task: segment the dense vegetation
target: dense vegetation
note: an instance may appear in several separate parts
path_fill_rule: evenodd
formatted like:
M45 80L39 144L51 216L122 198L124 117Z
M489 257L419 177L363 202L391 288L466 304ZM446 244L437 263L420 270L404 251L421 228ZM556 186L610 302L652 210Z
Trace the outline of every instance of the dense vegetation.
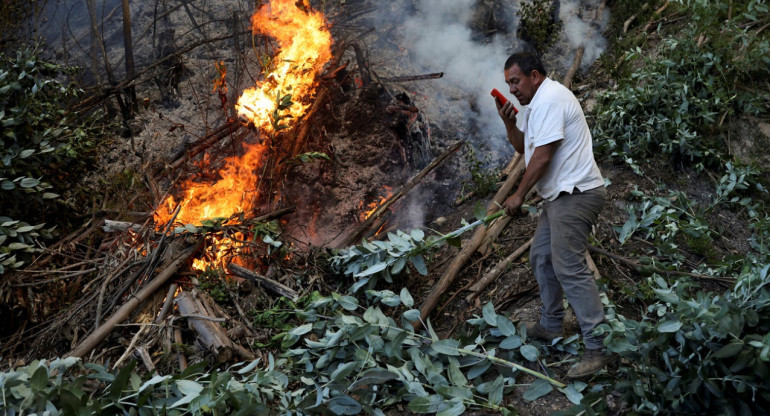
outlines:
M39 57L40 51L32 47L25 47L10 55L0 53L0 124L3 130L0 140L0 200L2 207L0 214L0 275L7 268L19 268L39 246L38 238L51 238L51 231L57 225L64 225L66 216L61 215L58 197L67 189L75 187L78 179L88 166L103 126L94 126L95 114L88 118L82 118L66 110L82 91L65 81L60 81L62 75L73 75L73 69L42 61ZM58 224L46 223L51 217L57 217Z
M612 75L615 85L601 93L591 118L598 156L628 167L643 181L656 185L633 190L627 221L616 228L621 245L637 239L652 243L639 257L640 282L631 288L602 282L607 292L619 294L639 312L633 319L624 316L623 307L608 301L607 348L622 356L616 373L592 383L563 384L551 378L548 365L563 352L577 353L576 336L545 345L531 340L488 303L460 339L440 339L431 331L424 336L411 329L419 314L408 291L376 290L375 278L391 279L410 268L425 274L427 254L441 241L456 242L456 234L426 238L421 230L391 234L388 240L364 244L334 253L329 272L347 276L352 284L347 293L315 294L256 316L261 325L273 325L278 333L270 347L279 352L262 362L242 363L218 372L197 364L181 374L142 378L131 365L115 371L69 359L29 365L0 374L3 406L10 415L33 412L101 414L275 414L296 411L342 414L377 414L402 401L414 412L456 416L474 407L506 414L517 411L504 405L504 395L523 382L529 383L523 398L533 400L557 389L576 405L569 413L606 411L605 397L612 391L621 394L628 410L640 414L766 413L770 393L770 220L766 204L766 169L751 160L736 160L726 146L731 120L749 116L767 120L770 108L767 84L770 69L767 4L756 0L675 0L667 12L684 18L681 24L666 26L652 8L639 10L637 0L612 1L613 21L608 33L620 38L601 60L602 69ZM3 137L2 192L38 200L54 196L44 178L58 167L56 159L80 152L83 135L63 127L62 110L18 112L23 99L27 106L58 105L64 95L48 96L40 102L31 100L52 87L66 91L51 78L36 78L38 63L21 54L2 69L0 95L14 89L0 109L0 119L12 134ZM46 228L34 217L7 220L0 229L0 260L8 266L19 265L12 251L31 249L27 236ZM737 255L718 249L724 229L713 220L720 210L729 211L751 231L748 251ZM652 179L649 174L664 165L666 172L691 171L714 184L708 198L694 198L675 180ZM623 24L636 13L637 27L624 34ZM727 290L701 283L732 282ZM701 261L695 266L684 252L697 254ZM544 372L535 372L521 363L536 363ZM648 31L642 30L647 21L658 22ZM38 115L32 120L21 118L23 114ZM688 276L665 272L685 270ZM270 313L282 319L265 319Z

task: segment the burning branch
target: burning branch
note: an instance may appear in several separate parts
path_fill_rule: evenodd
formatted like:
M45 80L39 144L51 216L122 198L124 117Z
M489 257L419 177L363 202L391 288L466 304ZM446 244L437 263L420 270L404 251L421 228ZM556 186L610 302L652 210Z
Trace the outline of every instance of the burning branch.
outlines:
M340 243L336 245L336 248L342 248L350 246L360 240L362 235L369 231L377 221L390 207L394 203L412 189L429 173L438 166L448 157L462 146L463 142L457 142L446 150L438 157L414 177L397 192L385 201L370 215L366 219L361 225L348 234Z

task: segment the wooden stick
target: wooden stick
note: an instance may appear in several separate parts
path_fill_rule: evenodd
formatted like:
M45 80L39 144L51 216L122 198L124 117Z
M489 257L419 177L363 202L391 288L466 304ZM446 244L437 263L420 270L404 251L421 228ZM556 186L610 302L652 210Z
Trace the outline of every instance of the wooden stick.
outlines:
M478 227L469 241L463 244L462 248L439 281L432 289L420 307L420 321L424 322L436 306L440 298L447 289L452 285L467 261L482 243L486 235L487 227ZM518 179L517 175L510 175L487 206L487 216L499 210L503 203L510 193ZM419 321L414 323L415 328L419 325Z
M150 296L176 273L179 268L198 250L198 243L196 245L189 247L177 255L175 259L161 272L123 305L101 326L93 332L74 349L66 355L72 357L82 358L102 341L120 323L127 319L130 314L145 300Z
M655 16L659 15L669 6L670 2L666 0L666 3L654 12L653 16L651 16L650 20L647 25L643 28L643 32L647 32L654 23L655 21Z
M208 316L205 308L197 297L193 294L189 292L183 292L175 298L175 302L182 316L187 316L189 325L195 330L198 335L198 339L205 349L210 352L218 363L227 362L233 357L233 348L232 343L219 324L211 321L212 317Z
M586 255L586 259L587 265L589 268L597 281L601 279L601 275L593 259L590 254L587 250Z
M180 368L180 372L184 371L188 366L186 358L182 351L180 347L183 343L182 334L181 329L175 327L174 332L174 341L177 345L176 349Z
M398 82L418 81L421 80L435 79L442 78L444 74L442 71L437 73L432 73L421 75L407 76L389 77L391 78L386 77L380 78L382 81L399 83Z
M157 317L154 323L159 324L163 320L166 314L170 308L170 306L173 302L174 296L178 287L177 283L172 283L169 287L165 300L160 312Z
M292 300L293 301L297 301L299 297L298 293L292 289L282 284L264 277L255 272L233 263L227 265L227 270L236 276L248 279L268 290L274 293Z
M144 346L140 346L135 349L135 354L139 356L149 373L152 373L157 370L148 352Z
M529 240L490 270L469 289L472 293L467 296L466 299L469 303L476 298L482 290L483 290L497 278L510 264L524 253L531 246L533 239L529 239Z
M504 216L493 221L488 228L485 238L477 250L480 254L485 255L488 253L493 243L496 241L500 234L511 220L512 218L508 216ZM524 162L523 158L518 158L518 162L511 172L511 176L514 177L509 179L515 183L524 174Z
M362 224L351 232L339 243L335 245L335 248L342 248L347 247L356 243L360 240L362 234L372 228L372 224L390 208L390 206L416 186L423 178L463 145L462 140L452 145L414 177L397 192L380 205Z
M705 280L711 280L721 282L719 283L731 284L735 283L736 279L729 277L717 277L673 270L665 270L654 267L648 269L652 272L660 274L674 275L687 276ZM632 267L637 270L641 270L642 266L638 261L620 256L594 246L589 245L588 250L595 252L624 263Z
M562 84L569 89L571 86L574 75L576 74L580 66L585 50L584 45L580 45L576 50L572 65L565 75Z

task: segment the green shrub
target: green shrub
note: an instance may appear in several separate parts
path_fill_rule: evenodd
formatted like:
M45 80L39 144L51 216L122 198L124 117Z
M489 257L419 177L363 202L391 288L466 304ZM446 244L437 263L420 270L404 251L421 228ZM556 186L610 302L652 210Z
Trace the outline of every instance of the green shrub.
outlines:
M529 3L521 3L521 9L516 13L520 18L520 33L523 38L532 42L536 50L542 54L556 39L560 24L554 20L555 5L553 0L533 0Z
M95 129L87 124L97 118L85 119L67 111L68 106L82 91L59 80L73 71L38 59L39 50L28 47L17 51L14 57L0 53L0 124L3 128L0 138L0 200L2 207L0 214L0 274L7 267L18 267L22 265L24 254L33 251L38 237L50 237L50 230L40 223L48 215L53 215L58 210L52 201L59 196L52 189L66 189L86 166L95 146Z
M767 266L747 268L730 291L718 295L700 292L690 296L688 285L681 282L669 284L657 275L649 281L659 301L647 307L648 314L640 321L629 320L619 315L610 317L610 324L601 325L600 331L608 333L605 343L607 347L625 358L618 371L625 376L615 386L625 397L638 414L764 414L770 401L770 281Z
M751 23L768 18L767 6L753 1L733 5L733 20L719 20L717 11L727 10L727 1L684 1L691 22L680 32L664 38L653 55L638 47L628 53L625 59L632 61L637 68L628 79L620 79L617 88L600 95L593 132L598 148L613 157L635 164L634 160L645 160L663 154L672 159L701 167L727 158L722 122L727 117L736 114L759 114L768 112L768 95L755 87L756 83L770 73L770 45L766 32L756 35L749 28Z

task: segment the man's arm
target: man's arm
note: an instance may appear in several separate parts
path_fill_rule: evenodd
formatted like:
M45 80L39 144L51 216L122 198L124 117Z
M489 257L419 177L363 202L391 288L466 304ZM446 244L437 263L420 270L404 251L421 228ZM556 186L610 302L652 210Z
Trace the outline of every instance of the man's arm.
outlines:
M511 216L516 215L523 204L527 194L532 188L546 173L556 149L561 141L556 141L535 148L527 167L521 182L514 194L507 198L503 204L507 214Z
M498 100L495 100L498 110L498 112L505 125L508 139L518 154L524 154L524 134L516 125L516 112L513 104L509 101L503 106L501 106Z

